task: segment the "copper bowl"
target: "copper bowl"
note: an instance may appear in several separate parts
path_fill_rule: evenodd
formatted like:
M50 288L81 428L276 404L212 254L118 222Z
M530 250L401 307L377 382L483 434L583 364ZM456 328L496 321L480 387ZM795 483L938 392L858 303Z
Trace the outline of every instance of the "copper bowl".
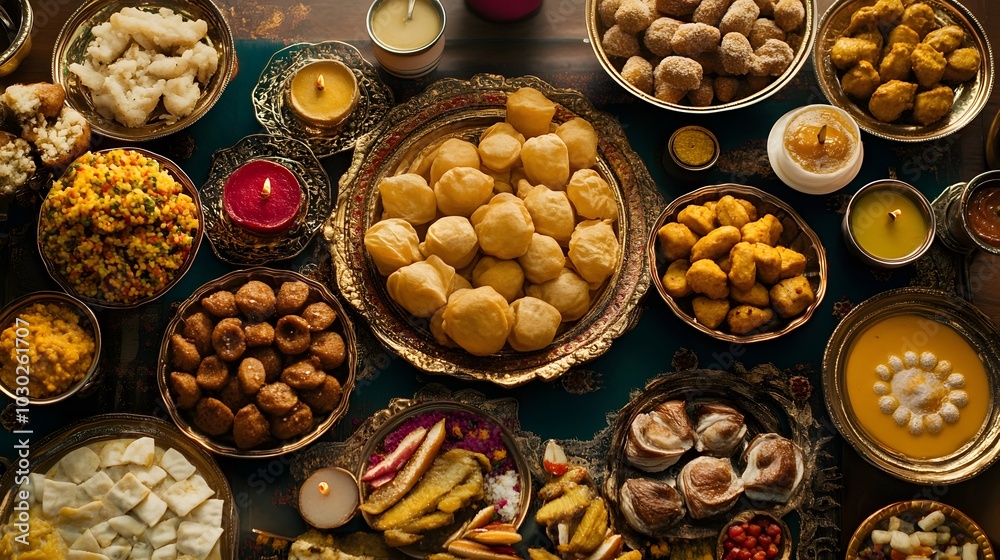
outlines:
M781 519L766 511L758 510L748 510L739 513L733 517L731 521L725 525L719 535L716 551L717 555L716 558L721 560L726 558L724 544L728 538L728 531L731 526L744 523L748 523L756 517L764 517L772 524L777 525L781 530L782 537L781 542L778 546L778 555L771 560L790 560L792 552L792 534L787 526Z
M844 556L845 560L856 560L860 552L873 530L885 528L888 518L895 516L913 515L918 518L933 511L941 511L945 516L947 521L963 531L979 545L978 560L995 560L995 555L989 538L979 525L962 512L951 506L931 500L911 500L898 502L884 507L871 514L855 531L848 544Z
M29 53L32 45L31 37L34 17L31 5L28 0L17 0L9 5L16 7L14 13L7 12L13 22L17 24L17 28L10 43L0 54L0 77L6 76L14 72Z

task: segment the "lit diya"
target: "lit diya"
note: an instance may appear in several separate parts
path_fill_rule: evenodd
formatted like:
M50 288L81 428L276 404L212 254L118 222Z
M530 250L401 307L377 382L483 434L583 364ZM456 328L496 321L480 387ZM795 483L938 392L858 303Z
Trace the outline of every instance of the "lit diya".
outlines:
M846 111L829 105L810 105L787 113L776 122L769 135L768 142L768 157L772 168L781 180L791 188L810 194L827 194L842 188L852 181L860 169L863 157L863 149L857 124Z
M299 119L308 124L322 128L334 128L343 123L356 107L360 96L357 80L352 70L338 60L317 60L309 63L297 71L291 81L289 92L290 109Z
M302 197L302 189L296 176L287 168L271 161L259 159L248 162L237 169L227 180L223 189L223 208L226 214L234 223L251 232L263 235L273 235L286 231L291 228L299 213Z
M356 479L351 473L341 468L330 467L317 470L309 476L299 489L298 505L299 511L305 521L317 529L329 529L341 526L349 521L357 512L360 502L359 487Z
M904 182L895 180L884 180L871 183L863 187L852 197L842 223L843 234L850 249L870 265L888 268L893 268L913 262L928 250L934 239L936 223L932 208L929 202L918 189Z

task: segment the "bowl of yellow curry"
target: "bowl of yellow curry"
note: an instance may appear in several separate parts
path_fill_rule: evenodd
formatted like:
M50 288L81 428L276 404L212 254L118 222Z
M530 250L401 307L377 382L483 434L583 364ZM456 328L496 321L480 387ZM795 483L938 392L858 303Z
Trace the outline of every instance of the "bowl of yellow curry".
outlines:
M12 302L0 312L0 391L20 405L44 405L63 401L93 384L101 349L101 336L98 322L93 312L82 301L61 292L41 291L28 294Z

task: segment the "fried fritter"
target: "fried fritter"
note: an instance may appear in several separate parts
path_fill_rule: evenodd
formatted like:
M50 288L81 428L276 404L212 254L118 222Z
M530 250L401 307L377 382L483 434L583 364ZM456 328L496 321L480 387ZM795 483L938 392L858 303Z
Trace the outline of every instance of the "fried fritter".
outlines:
M730 308L730 304L728 299L713 299L702 296L698 296L692 299L692 307L696 320L701 324L709 328L714 329L718 327L725 319Z
M908 43L895 43L885 55L880 63L878 73L882 83L894 80L906 81L909 77L911 72L911 56L915 46Z
M296 362L283 369L280 380L294 389L302 390L313 389L321 385L325 380L326 374L321 370L317 369L311 360L307 359Z
M879 24L886 26L893 25L900 21L904 12L904 6L902 0L879 0L874 4L874 9L878 17Z
M805 9L801 0L779 0L775 5L773 15L776 24L783 30L787 32L791 32L796 29L803 23L805 16Z
M231 376L226 384L215 396L219 400L229 408L234 414L247 405L254 402L254 397L243 392L240 387L238 376Z
M684 22L668 17L660 17L652 22L645 32L643 38L643 43L654 55L663 57L673 54L672 43L673 36L677 29Z
M266 382L266 374L263 364L255 358L247 357L242 360L238 368L237 375L242 393L250 395L256 394Z
M705 107L711 105L714 98L713 78L710 76L704 76L701 83L698 87L687 92L687 97L692 106L699 107Z
M300 435L311 429L313 425L313 417L312 410L305 404L300 402L290 411L286 414L273 420L270 425L271 431L271 435L277 439L289 439Z
M900 43L909 44L914 46L920 43L920 37L917 32L905 25L898 25L889 32L887 41L885 47L890 48L895 44Z
M749 70L749 74L756 76L779 76L788 68L794 58L794 52L788 44L782 41L775 39L768 39L762 46L754 51Z
M316 302L307 306L300 316L307 321L311 330L316 331L325 330L336 321L337 316L336 311L324 302Z
M235 295L236 304L242 314L253 322L260 322L274 315L276 304L276 297L272 288L261 281L251 280L238 289Z
M234 293L225 290L221 290L201 299L201 307L216 318L222 318L235 317L239 311L236 305Z
M761 47L768 39L776 39L782 41L786 41L786 34L773 20L762 17L756 20L747 37L751 45L754 50Z
M201 356L195 345L180 334L176 333L170 337L170 352L171 362L175 369L188 373L194 373L197 369L201 361Z
M690 262L685 259L679 259L670 263L662 279L664 287L668 294L675 298L685 297L691 294L692 290L687 282L686 277L687 272L690 267Z
M692 248L699 238L684 223L670 222L660 228L657 234L665 257L670 261L688 257Z
M340 382L333 376L327 375L323 383L316 389L300 391L299 398L311 407L315 413L325 414L333 410L340 402L343 392Z
M646 94L653 94L653 68L650 62L641 56L633 56L626 61L622 68L621 75L627 82Z
M912 70L915 75L920 86L928 88L939 82L942 79L947 63L945 56L926 43L921 43L916 46L911 55L911 64Z
M669 16L684 16L691 15L699 7L701 0L655 0L655 9Z
M272 347L258 347L249 349L246 353L246 357L251 357L260 361L264 367L266 379L267 382L272 382L279 377L283 366L282 359L280 353Z
M752 245L745 242L740 242L735 245L729 253L730 259L730 264L728 274L729 280L734 289L748 290L753 285L756 279L756 264L755 253Z
M754 252L754 256L757 278L763 283L769 285L773 284L779 280L781 269L781 257L777 250L768 244L760 243L754 243L752 246Z
M902 24L916 31L922 40L930 31L934 30L937 26L933 9L928 5L921 2L917 2L906 7L902 16Z
M738 93L742 83L740 79L732 77L720 76L713 81L713 85L715 92L715 98L722 103L727 103L735 99Z
M705 24L711 26L716 26L725 14L732 0L702 0L693 12L692 17L692 22Z
M781 258L781 267L780 278L784 279L800 275L805 271L807 261L805 256L797 251L783 246L775 247Z
M839 37L831 49L830 56L832 63L840 70L847 70L856 65L859 61L864 60L868 62L873 66L878 63L880 53L877 45L867 40L850 37Z
M194 423L200 430L209 435L218 436L229 432L233 424L234 416L230 409L223 403L216 399L210 397L201 399L196 405L193 420Z
M212 337L212 344L217 355L224 360L229 361L233 361L237 360L242 356L246 349L246 342L241 320L237 318L227 318L219 321L213 330Z
M981 62L981 57L977 49L970 47L966 48L960 48L947 55L947 64L943 75L942 80L952 83L957 83L967 81L973 79L978 72Z
M898 80L893 80L879 86L870 99L868 106L871 113L878 119L884 122L892 122L900 118L903 112L912 108L914 99L918 85Z
M860 100L868 100L881 83L880 74L868 61L862 60L854 67L846 72L841 79L841 86L844 92L853 97Z
M198 350L201 355L206 355L212 350L211 335L214 327L214 323L210 317L201 310L190 315L183 320L184 326L182 332L184 337L192 342Z
M724 226L732 226L739 229L751 221L750 214L747 209L748 202L744 200L738 199L730 195L724 195L717 203L715 209L718 222Z
M228 367L226 363L216 355L210 355L202 360L197 371L196 379L199 385L204 389L212 391L220 389L225 385L229 378Z
M735 0L730 6L721 20L719 26L719 31L723 36L727 34L735 32L745 36L749 34L753 26L760 14L760 9L753 0Z
M692 263L686 274L686 280L693 291L707 296L713 299L723 299L727 297L729 291L727 274L713 261L708 259L703 259Z
M955 25L949 25L934 30L928 33L923 39L923 43L927 44L936 50L944 54L949 53L960 47L964 42L966 37L965 32L959 27Z
M773 286L770 291L770 297L772 305L779 317L786 318L793 317L803 312L815 299L815 295L807 278L803 276L797 276L782 280Z
M720 42L721 34L719 29L704 23L684 23L677 28L671 40L671 45L674 53L684 56L693 56L705 52L716 50Z
M726 34L722 39L719 51L720 59L724 69L728 73L736 75L741 75L745 74L749 71L754 53L750 42L743 34L732 32Z
M305 282L299 281L288 281L281 284L276 297L275 310L277 314L282 315L297 314L302 311L306 304L310 294L309 287Z
M701 236L706 235L715 228L716 215L715 211L710 209L705 206L691 204L682 209L677 216L677 221L686 226L694 233Z
M263 386L258 393L256 399L256 403L259 408L266 413L271 415L278 416L285 414L295 406L298 402L298 397L294 390L283 382L276 382Z
M749 243L761 243L773 246L777 245L780 236L783 231L783 227L780 220L771 214L768 214L755 221L748 223L741 228L742 240Z
M933 89L919 93L915 96L913 108L913 117L915 121L923 125L928 125L936 122L948 114L952 107L954 102L954 92L949 86L941 85Z
M605 33L601 41L603 47L605 51L609 56L627 58L640 54L640 47L638 37L623 30L617 25L612 25Z
M319 368L329 371L338 367L343 363L346 357L346 349L344 341L340 334L329 331L318 333L312 334L312 341L309 348L309 352L312 358L318 362Z
M774 315L772 309L763 309L747 305L740 305L730 310L727 316L727 323L731 331L736 334L746 334L764 326L772 320Z
M767 308L770 304L770 300L768 288L758 282L753 284L747 289L740 289L734 286L730 292L730 298L738 304L743 304L761 308Z
M274 341L275 333L274 328L269 322L246 324L244 330L245 341L248 347L258 347L271 345Z
M176 406L181 409L186 409L194 407L202 395L201 388L197 383L195 377L187 373L174 371L170 373L169 378Z
M845 36L853 36L860 31L867 30L874 28L877 29L879 21L878 11L872 6L864 6L855 11L851 16L849 24L842 34Z
M704 259L715 259L728 253L741 239L741 234L738 228L731 226L722 226L713 230L696 242L691 251L690 261L695 262Z
M622 0L618 8L615 13L615 22L625 33L635 34L639 33L647 29L652 22L656 19L657 15L650 3L644 0Z

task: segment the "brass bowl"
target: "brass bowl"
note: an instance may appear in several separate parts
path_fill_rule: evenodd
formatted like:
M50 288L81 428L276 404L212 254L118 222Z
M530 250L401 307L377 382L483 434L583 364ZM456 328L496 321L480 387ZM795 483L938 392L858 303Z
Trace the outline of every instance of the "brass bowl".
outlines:
M951 0L920 0L933 8L939 25L957 25L965 31L967 38L966 46L974 46L979 51L982 60L980 70L975 78L956 87L954 105L948 115L936 122L926 126L906 122L887 123L880 121L871 115L866 106L859 106L842 90L838 72L829 55L833 45L847 27L854 12L861 7L874 5L874 0L836 0L823 15L819 24L813 54L818 82L825 96L831 104L847 111L857 122L861 129L877 137L905 142L922 142L940 138L956 132L974 120L990 99L994 78L994 67L991 48L985 30L971 12L959 2Z
M985 315L965 300L939 290L912 287L887 291L873 297L856 306L841 320L828 341L823 358L823 394L828 412L837 430L863 458L873 465L902 480L920 484L953 484L977 475L994 463L1000 455L1000 406L995 399L1000 386L1000 335ZM954 453L942 457L922 459L913 458L883 446L864 430L850 405L845 385L845 372L847 356L854 341L868 326L880 320L899 314L916 314L930 321L948 326L960 334L975 350L982 361L988 376L990 401L985 421L975 437Z
M145 125L138 127L129 127L101 115L94 106L89 93L78 77L69 71L69 64L83 62L87 46L93 38L91 31L93 26L108 21L111 15L126 7L138 5L130 0L86 0L67 20L56 39L52 61L53 82L63 85L66 91L66 103L81 113L96 133L123 141L147 141L177 132L189 126L205 115L215 104L237 72L237 60L233 35L225 16L213 0L145 0L140 7L147 9L169 8L189 19L202 19L208 23L208 38L219 53L218 68L203 91L193 111L188 115L171 122L159 119L160 109L152 114Z
M369 466L369 459L380 447L387 436L408 420L417 415L432 412L441 412L448 413L459 412L476 415L499 427L502 441L511 458L520 477L520 499L518 512L511 523L518 530L526 519L532 504L532 477L527 460L511 433L497 420L484 411L461 402L437 400L416 404L395 413L384 422L367 442L361 452L360 459L354 470L354 474L359 483L361 503L365 502L369 494L368 485L360 479ZM447 539L477 512L472 505L455 512L455 520L451 525L431 532L415 544L399 549L409 555L420 559L436 552L441 552ZM374 517L363 510L362 515L368 526L374 529Z
M493 75L476 75L469 82L446 78L431 85L425 92L394 108L389 115L358 143L351 168L341 179L337 212L327 230L331 240L338 285L343 296L368 321L379 340L416 367L429 372L450 375L469 380L486 380L504 386L515 386L537 379L552 380L579 364L605 353L615 339L635 324L641 311L639 302L649 287L647 264L642 255L650 221L663 202L643 162L631 148L620 126L609 116L596 110L580 92L556 88L534 77L509 78ZM616 225L623 262L595 296L587 314L556 335L555 342L541 351L521 353L509 350L480 358L462 350L443 347L434 340L426 321L417 320L393 301L362 241L367 229L381 218L381 205L378 184L382 178L408 169L436 143L452 136L478 138L479 131L505 118L507 94L523 87L535 87L559 105L554 120L560 123L577 115L590 121L599 134L597 170L618 196L619 219Z
M158 446L177 449L194 466L210 488L215 491L213 498L224 500L222 526L224 532L219 541L221 559L237 558L240 526L235 500L227 479L218 465L210 455L181 435L173 425L154 417L134 414L115 413L95 416L83 421L69 425L37 442L32 442L30 469L31 473L46 473L56 465L58 461L70 452L81 447L103 441L127 438L152 437ZM11 468L6 471L0 481L0 525L6 530L12 529L7 525L18 501L14 483L24 474L18 469Z
M173 318L166 327L159 352L157 375L157 382L161 396L172 419L184 435L208 451L229 457L248 458L261 458L272 457L298 450L316 440L346 415L355 380L358 360L354 327L338 299L322 284L295 272L260 267L232 272L199 287L178 308ZM178 409L170 392L168 377L171 371L169 364L170 337L184 326L182 320L199 309L201 298L222 289L235 291L250 280L260 281L274 288L287 281L302 281L310 287L309 302L321 301L327 303L337 314L336 321L331 328L343 337L346 353L346 361L336 370L342 389L341 400L332 411L323 416L314 416L314 428L300 437L270 443L250 449L239 449L230 438L210 436L205 434L191 421L190 416Z
M769 512L760 510L748 510L738 513L720 532L716 549L717 557L719 560L723 560L726 556L725 554L724 543L728 538L728 531L731 526L743 523L747 523L756 517L765 517L770 523L775 524L781 529L782 541L778 547L778 555L771 560L790 560L793 548L792 543L791 533L788 526L778 517L776 517Z
M965 514L953 507L942 503L930 500L911 500L898 502L884 507L871 514L856 530L849 541L844 556L845 560L856 560L860 551L863 547L873 530L886 528L889 517L911 514L918 518L933 511L941 511L949 522L966 533L979 545L978 560L995 560L995 555L989 538L979 525Z
M725 103L701 107L667 102L641 90L624 79L621 75L621 70L625 60L617 57L613 58L606 53L602 44L601 37L607 29L597 12L602 0L586 0L585 13L589 41L601 66L613 80L630 93L642 100L654 106L684 113L699 114L719 113L748 107L770 97L785 87L792 81L809 58L814 38L816 9L814 0L801 0L805 10L805 20L798 31L799 39L797 45L790 45L795 52L795 56L787 69L763 89L748 96ZM653 56L641 46L641 53L645 53L645 59Z
M677 316L694 328L716 339L743 344L768 340L780 337L807 322L819 306L825 294L828 274L825 250L818 236L790 206L776 197L753 187L734 184L721 184L701 188L679 197L669 204L654 223L650 231L646 250L653 281L659 294ZM808 279L815 295L815 301L801 314L790 319L778 318L761 330L742 335L709 328L696 320L691 303L692 297L674 298L666 291L662 278L669 264L663 254L657 232L665 224L676 219L677 214L687 205L714 201L728 194L752 202L757 209L759 217L771 213L780 220L784 228L779 243L806 256L806 269L804 274Z
M46 210L45 201L41 206L37 223L37 240L38 250L46 270L55 282L68 293L78 298L88 305L100 308L123 309L132 309L160 298L176 285L187 272L195 260L204 232L204 214L198 189L181 167L168 158L140 148L120 148L129 151L137 152L158 162L161 169L167 171L174 180L181 185L184 193L190 196L196 208L198 223L191 249L182 265L173 273L173 277L153 294L131 302L113 302L97 297L84 296L78 293L74 284L59 271L56 264L48 257L43 249L43 221L41 217ZM96 154L107 153L115 148L92 152Z
M60 402L88 389L96 382L96 374L100 359L101 347L101 335L99 323L92 310L79 299L61 292L49 291L41 291L28 294L10 303L0 314L0 332L10 328L16 328L15 322L18 315L22 310L36 303L49 304L56 304L67 307L81 318L81 326L90 333L94 341L94 354L91 365L84 377L59 394L44 398L27 397L27 402L31 405L46 405ZM13 401L20 400L14 388L8 387L0 381L0 391Z
M31 36L34 19L32 6L28 0L18 0L9 4L9 6L16 6L17 11L11 14L9 9L8 14L14 22L18 23L18 28L10 44L0 54L0 77L6 76L14 72L29 53L32 45Z

